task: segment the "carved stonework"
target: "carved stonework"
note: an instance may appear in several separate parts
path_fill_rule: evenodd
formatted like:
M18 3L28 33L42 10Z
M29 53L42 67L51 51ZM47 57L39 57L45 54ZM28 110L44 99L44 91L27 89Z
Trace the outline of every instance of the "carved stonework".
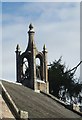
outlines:
M40 90L41 90L47 93L49 92L48 80L48 76L47 61L47 50L45 44L43 47L43 51L41 52L38 51L34 42L34 36L35 32L33 27L31 23L29 26L28 37L29 35L29 37L27 49L26 48L25 52L21 53L19 45L17 45L16 49L15 53L16 51L16 62L17 78L17 82L19 82L26 86L31 88L35 90L35 91ZM36 60L38 57L40 61L40 65L38 67L36 64Z

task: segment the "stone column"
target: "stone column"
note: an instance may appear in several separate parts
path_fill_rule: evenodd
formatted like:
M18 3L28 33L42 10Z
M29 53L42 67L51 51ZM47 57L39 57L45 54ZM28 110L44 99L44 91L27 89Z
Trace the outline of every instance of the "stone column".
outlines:
M34 41L34 33L35 35L34 29L31 23L29 26L28 36L29 35L28 49L28 51L30 51L31 52L30 57L30 66L31 78L30 82L31 86L31 88L35 90L36 88L36 82L35 84L36 76L36 49Z
M33 76L34 88L35 92L37 89L36 76L36 47L34 43L33 46Z
M16 52L15 50L16 54L16 81L19 82L20 82L20 78L21 80L20 76L21 72L20 74L20 53L21 53L19 45L17 43Z
M46 83L46 93L49 93L49 88L48 77L48 73L47 60L47 54L48 52L45 45L43 47L44 60L44 79Z

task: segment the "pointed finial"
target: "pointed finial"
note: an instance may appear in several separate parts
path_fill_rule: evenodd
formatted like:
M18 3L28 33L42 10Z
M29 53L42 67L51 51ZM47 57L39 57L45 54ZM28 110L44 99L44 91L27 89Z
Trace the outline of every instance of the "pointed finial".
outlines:
M33 28L33 27L32 23L30 23L29 28L31 31Z
M46 48L46 45L44 43L43 50L47 49Z
M32 23L30 23L29 28L28 34L29 33L36 33L34 32L34 28L32 24Z
M47 49L45 44L44 43L43 50L43 51L47 52Z
M19 44L17 44L16 51L19 51L20 49Z

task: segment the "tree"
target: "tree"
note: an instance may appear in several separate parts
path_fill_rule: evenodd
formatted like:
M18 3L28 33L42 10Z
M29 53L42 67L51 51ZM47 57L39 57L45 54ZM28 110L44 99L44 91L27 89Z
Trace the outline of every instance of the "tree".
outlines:
M74 75L75 72L74 72L67 68L65 64L62 64L62 57L60 57L58 61L55 60L50 66L49 71L48 69L49 75L49 81L50 87L49 85L50 88L49 89L51 94L52 94L57 97L59 97L59 92L62 86L64 87L64 92L68 92L70 96L70 97L74 95L75 93L77 95L81 90L81 86L77 83L75 83L76 78L75 80Z

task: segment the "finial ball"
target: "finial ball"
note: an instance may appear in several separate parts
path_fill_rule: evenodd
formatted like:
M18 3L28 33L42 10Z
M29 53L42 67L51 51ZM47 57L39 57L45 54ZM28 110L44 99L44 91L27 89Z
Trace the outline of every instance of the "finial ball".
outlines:
M31 23L29 26L30 31L32 28L33 30L33 25Z

